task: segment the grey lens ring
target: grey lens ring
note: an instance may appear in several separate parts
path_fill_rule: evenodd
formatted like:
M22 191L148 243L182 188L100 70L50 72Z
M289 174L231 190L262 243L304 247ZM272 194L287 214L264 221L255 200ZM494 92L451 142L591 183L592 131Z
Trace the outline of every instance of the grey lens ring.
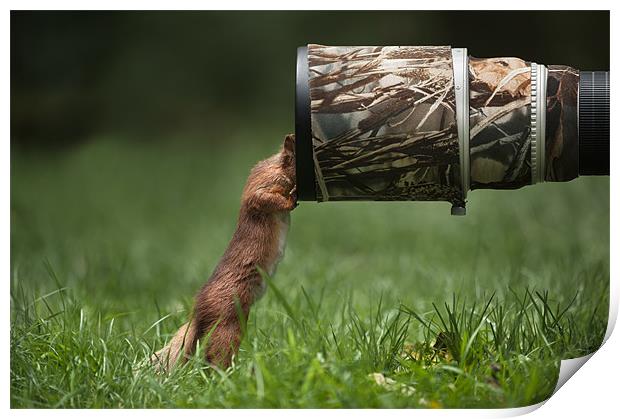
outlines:
M547 94L547 66L538 64L538 83L537 108L538 112L537 143L537 147L538 181L541 183L545 181L546 167L546 114L547 108L546 104Z
M530 130L531 170L531 184L544 182L545 176L546 144L546 97L547 75L547 68L543 65L531 62L531 87Z
M470 187L470 147L469 142L470 138L469 119L469 60L466 48L452 48L452 55L454 79L456 114L456 119L459 142L459 151L463 197L463 201L465 201Z

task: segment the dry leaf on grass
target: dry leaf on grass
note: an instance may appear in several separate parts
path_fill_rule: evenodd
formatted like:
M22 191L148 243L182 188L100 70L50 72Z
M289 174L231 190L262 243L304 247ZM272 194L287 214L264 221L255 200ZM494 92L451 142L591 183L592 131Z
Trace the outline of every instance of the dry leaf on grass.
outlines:
M413 386L398 382L393 379L386 377L381 373L372 373L368 375L374 380L374 382L378 385L389 391L399 391L403 394L407 396L411 396L416 391Z

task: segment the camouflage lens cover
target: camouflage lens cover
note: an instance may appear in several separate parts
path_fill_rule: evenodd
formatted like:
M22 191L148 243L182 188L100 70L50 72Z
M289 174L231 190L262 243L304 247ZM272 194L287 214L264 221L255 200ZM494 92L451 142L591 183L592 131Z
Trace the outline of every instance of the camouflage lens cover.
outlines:
M452 51L448 46L396 46L338 47L308 45L308 83L310 95L312 148L318 201L339 200L419 200L448 201L461 207L466 191L462 188ZM569 66L548 66L545 89L533 96L542 104L545 119L532 116L532 63L514 57L481 59L470 57L468 62L469 80L469 157L471 189L513 189L532 184L532 122L540 130L543 161L537 161L536 173L544 173L539 179L549 181L568 181L578 176L578 104L579 72Z
M463 193L461 186L459 156L459 141L457 132L451 48L446 46L436 47L401 47L397 46L355 47L332 47L317 45L308 45L308 54L312 136L316 175L318 200L441 200L461 204Z
M546 150L545 181L560 182L571 180L579 176L579 163L578 109L579 71L571 67L560 65L549 65L548 70L547 84L546 137Z

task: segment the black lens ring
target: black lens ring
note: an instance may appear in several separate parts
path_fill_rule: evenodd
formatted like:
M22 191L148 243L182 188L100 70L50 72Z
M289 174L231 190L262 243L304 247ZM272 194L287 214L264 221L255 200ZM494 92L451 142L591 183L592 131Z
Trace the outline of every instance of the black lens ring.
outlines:
M308 82L309 74L308 69L307 46L297 48L296 81L295 118L296 152L296 167L297 199L303 201L316 201L316 188L311 129L311 116L309 88Z
M610 84L608 71L580 71L580 77L578 107L579 157L579 175L609 175L610 169Z

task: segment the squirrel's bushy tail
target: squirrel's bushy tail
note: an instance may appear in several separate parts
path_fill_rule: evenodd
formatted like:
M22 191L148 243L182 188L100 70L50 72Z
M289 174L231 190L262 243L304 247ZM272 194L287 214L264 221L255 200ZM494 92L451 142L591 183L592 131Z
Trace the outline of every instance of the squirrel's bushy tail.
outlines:
M167 372L171 370L177 362L184 362L193 355L200 336L196 322L192 319L187 323L181 326L175 335L167 345L152 355L151 360L158 370L163 372Z

